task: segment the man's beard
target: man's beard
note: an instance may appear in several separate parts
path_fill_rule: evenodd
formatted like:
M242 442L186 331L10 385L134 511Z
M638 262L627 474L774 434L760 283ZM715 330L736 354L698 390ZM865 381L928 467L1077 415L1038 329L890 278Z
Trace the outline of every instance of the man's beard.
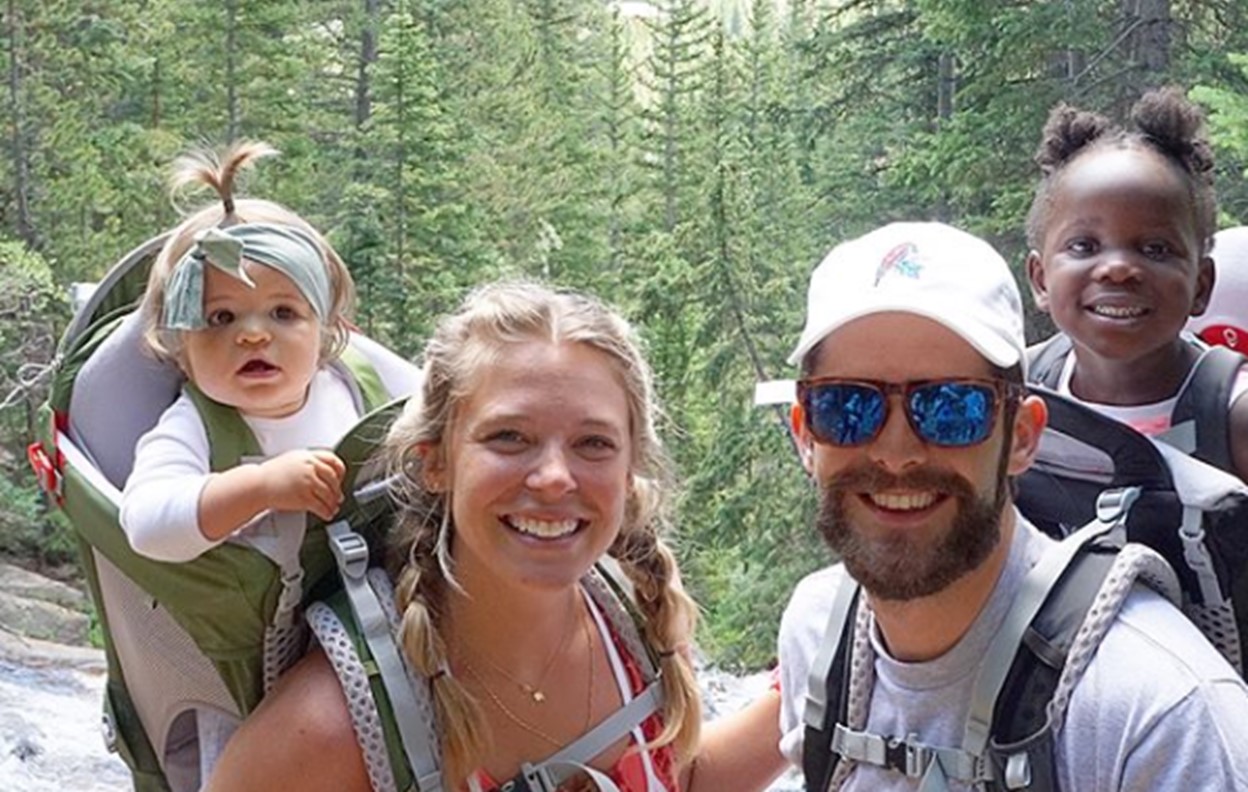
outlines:
M816 524L827 542L840 556L848 572L874 597L885 600L907 601L939 592L982 563L996 546L1000 538L1000 518L1007 491L1004 464L1000 468L993 497L979 497L969 481L953 473L926 467L897 477L874 466L865 465L848 469L822 484ZM902 530L887 538L867 538L852 526L847 515L846 499L858 494L890 491L928 491L948 495L957 500L957 512L947 533L933 538L925 532L919 537Z

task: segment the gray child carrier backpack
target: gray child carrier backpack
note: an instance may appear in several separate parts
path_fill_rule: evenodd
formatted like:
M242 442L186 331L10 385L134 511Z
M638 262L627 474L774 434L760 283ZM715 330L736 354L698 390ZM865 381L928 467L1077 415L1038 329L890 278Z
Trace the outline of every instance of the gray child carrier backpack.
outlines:
M143 351L138 310L150 267L164 240L162 236L137 247L111 268L87 303L76 314L59 345L49 400L43 408L42 437L28 452L47 497L66 513L78 542L81 561L101 625L108 664L104 719L105 739L130 767L137 792L196 790L200 785L195 709L212 709L231 717L246 716L283 669L300 656L306 646L301 607L318 585L332 584L338 578L323 523L303 515L276 515L283 536L293 536L281 558L270 558L253 548L228 541L190 562L175 564L151 560L133 552L118 522L119 495L133 462L135 443L179 396L184 378L174 365L158 362ZM401 394L419 379L412 365L368 338L354 336L340 363L362 415ZM254 438L237 412L201 398L196 401L209 436L214 471L259 452ZM352 431L337 449L349 466L356 465L371 446Z
M1093 518L1097 497L1104 489L1138 486L1141 492L1127 522L1127 539L1155 548L1174 568L1182 585L1184 610L1242 675L1248 658L1248 488L1232 471L1228 418L1231 388L1246 358L1224 347L1208 347L1193 339L1201 354L1178 395L1169 430L1154 440L1082 404L1052 392L1070 350L1070 339L1061 334L1029 349L1029 378L1038 384L1032 388L1049 405L1049 421L1033 466L1019 478L1016 502L1037 527L1058 538Z

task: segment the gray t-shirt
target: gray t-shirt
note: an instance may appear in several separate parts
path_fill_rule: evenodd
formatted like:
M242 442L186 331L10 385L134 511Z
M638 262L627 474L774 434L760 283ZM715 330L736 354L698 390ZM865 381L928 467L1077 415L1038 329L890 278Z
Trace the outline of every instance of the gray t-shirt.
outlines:
M1155 592L1138 586L1129 596L1073 692L1063 729L1056 736L1057 776L1063 792L1104 792L1108 790L1248 790L1248 688L1226 661L1176 608ZM872 624L875 674L867 731L878 735L914 735L928 745L955 747L960 743L978 667L1022 580L1051 541L1019 516L1005 567L989 599L966 634L943 656L925 663L903 663L890 657ZM804 725L802 719L809 671L822 640L830 609L845 570L839 564L816 572L799 582L781 621L779 643L782 697L781 752L800 766ZM916 790L920 782L883 768L860 764L844 785L843 790ZM951 780L951 790L969 789Z

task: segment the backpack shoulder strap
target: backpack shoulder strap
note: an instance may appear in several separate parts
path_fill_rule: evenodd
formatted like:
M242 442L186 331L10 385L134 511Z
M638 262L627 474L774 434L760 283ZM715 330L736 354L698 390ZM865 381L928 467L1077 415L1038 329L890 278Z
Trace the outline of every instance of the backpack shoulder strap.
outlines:
M636 605L634 587L615 558L604 556L581 581L585 590L604 615L625 649L639 664L645 684L644 689L600 723L554 753L534 763L525 763L515 777L499 786L500 792L544 792L557 789L569 778L577 773L585 773L600 792L618 791L617 785L605 774L589 765L590 761L625 736L662 707L664 699L661 675L654 652L642 639L641 617Z
M375 710L377 693L382 692L398 736L398 745L388 747L400 749L419 792L442 792L443 787L438 755L436 730L431 715L429 680L418 679L410 670L395 639L398 618L394 608L392 595L379 596L375 583L369 576L369 548L364 538L353 530L346 520L327 525L327 535L340 572L352 622L355 626L376 670L381 692L373 688L369 703ZM367 756L369 748L361 742Z
M1036 690L1025 688L1034 682L1033 673L1042 663L1066 673L1065 652L1083 632L1087 615L1099 595L1119 545L1111 543L1101 557L1088 549L1108 536L1120 543L1123 522L1139 490L1112 491L1100 506L1096 520L1050 548L1025 577L1000 629L994 636L977 676L961 747L947 747L924 744L918 736L881 736L835 723L831 730L831 744L822 746L829 759L819 760L807 742L804 769L818 770L823 762L835 768L837 754L857 761L887 767L921 782L924 789L945 789L950 779L991 790L1027 788L1039 792L1057 791L1052 752L1051 722L1045 718L1036 733L1029 733L1019 748L1014 744L1001 748L999 718L1013 719L1015 704L1030 717L1035 706L1047 713L1047 705L1068 675L1060 672L1049 681L1042 678ZM807 789L826 789L834 774L825 768L820 776L806 774ZM826 728L812 731L808 718L807 740L828 733ZM1010 700L1020 688L1029 697L1022 703ZM837 695L827 679L824 690L829 699ZM1154 553L1152 559L1164 565Z
M853 632L861 591L859 585L846 573L835 596L822 643L810 670L803 721L804 729L802 768L806 790L827 790L841 756L831 747L836 725L846 723Z
M1058 333L1045 340L1028 347L1026 353L1028 366L1027 377L1029 381L1055 390L1058 386L1064 362L1073 349L1073 345L1069 337L1062 333Z
M977 681L965 738L969 749L987 755L997 789L1058 790L1052 724L1048 705L1053 701L1075 637L1084 622L1114 560L1114 550L1076 533L1054 548L1044 561L1057 560L1047 570L1036 564L1023 587L1031 593L1020 593ZM1019 629L1023 609L1031 613L1030 621ZM1014 641L1012 657L1007 641Z
M603 612L632 657L636 660L641 668L643 678L648 684L659 677L659 659L653 647L644 641L642 626L644 619L636 603L635 588L616 559L604 554L582 581L590 595Z
M1160 438L1179 449L1223 470L1233 471L1229 436L1229 416L1231 392L1241 367L1246 361L1242 355L1222 346L1211 346L1204 350L1181 389L1172 414L1171 428Z
M237 466L241 460L247 457L260 457L262 453L257 440L237 409L212 400L193 384L186 382L184 388L201 417L207 434L210 452L210 469L215 473Z

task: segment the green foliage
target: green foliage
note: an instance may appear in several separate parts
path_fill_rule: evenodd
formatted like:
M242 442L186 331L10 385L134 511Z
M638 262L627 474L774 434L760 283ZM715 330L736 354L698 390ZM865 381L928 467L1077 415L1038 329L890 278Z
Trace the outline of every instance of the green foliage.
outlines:
M1208 86L1198 86L1191 92L1192 98L1209 106L1211 110L1210 117L1210 131L1220 145L1230 151L1242 157L1248 156L1248 95L1234 91ZM1227 58L1248 76L1248 55L1231 54Z
M47 397L47 373L55 352L56 330L63 325L68 312L62 290L54 283L52 271L40 256L11 241L0 240L0 554L32 558L42 563L61 564L73 556L72 538L61 516L48 513L33 476L26 464L24 449L35 439L37 406Z
M60 512L48 510L43 498L30 475L24 470L8 470L6 476L0 479L0 540L0 556L34 560L41 567L61 567L77 558L77 546L71 528Z
M360 326L407 355L417 355L434 321L476 283L503 275L526 275L594 292L625 309L647 341L671 424L665 433L684 482L677 544L687 582L706 608L704 640L716 660L751 667L768 662L779 614L795 580L828 557L811 527L814 494L792 452L784 415L750 404L755 381L793 374L784 361L803 321L805 277L832 244L893 219L943 219L987 236L1016 264L1024 259L1023 222L1037 175L1031 160L1047 110L1061 100L1120 117L1145 87L1177 81L1210 107L1224 220L1247 221L1248 59L1248 13L1239 4L1194 0L1166 3L907 0L602 3L597 0L223 0L125 0L80 4L15 0L6 6L4 45L9 68L0 172L0 233L23 243L0 248L0 374L11 394L24 364L50 361L65 313L61 292L72 281L101 275L113 260L212 196L168 197L164 181L176 154L249 136L275 144L283 155L256 168L241 192L283 202L327 232L358 281ZM37 503L21 459L41 393L36 386L0 412L1 519L27 527L23 547L61 542Z
M1248 222L1248 190L1245 186L1245 178L1248 174L1248 54L1230 53L1225 58L1233 70L1234 81L1218 84L1200 84L1190 91L1191 98L1209 107L1210 136L1216 148L1219 167L1218 193L1223 226L1239 225Z

